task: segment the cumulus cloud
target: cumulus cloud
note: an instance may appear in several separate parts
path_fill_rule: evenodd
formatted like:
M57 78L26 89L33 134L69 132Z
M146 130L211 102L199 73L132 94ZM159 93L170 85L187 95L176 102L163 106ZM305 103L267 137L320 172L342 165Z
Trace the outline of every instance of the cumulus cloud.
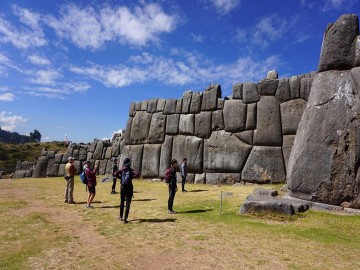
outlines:
M235 9L236 7L240 5L241 1L242 0L210 0L211 3L216 9L219 14L224 15Z
M46 70L39 70L35 72L34 71L33 77L29 79L30 82L35 84L46 85L54 85L59 77L61 77L61 75L58 71L50 69Z
M14 115L14 116L9 112L4 111L0 111L0 125L1 129L8 131L13 131L16 127L17 125L25 123L28 121L27 119L22 117L23 116L18 116Z
M32 63L32 64L39 65L49 65L52 63L49 60L44 57L37 55L31 54L33 55L28 56L28 61Z
M0 101L9 102L14 100L15 99L15 95L11 93L3 93L5 94L0 94Z
M250 57L239 57L236 61L226 64L217 64L203 56L195 53L179 49L173 49L169 57L152 55L147 53L131 57L132 62L127 66L123 65L119 66L103 66L94 64L84 67L74 66L70 68L72 72L100 82L108 87L115 87L119 88L133 84L153 81L157 81L166 85L190 86L207 84L210 82L219 83L227 87L240 80L244 81L255 81L259 79L259 76L265 76L267 71L278 68L281 62L278 56L271 56L262 61L258 61Z
M24 73L24 71L19 67L15 64L14 65L13 61L8 58L5 54L0 52L0 64L4 66L2 68L6 73L6 68L10 68L22 73ZM1 66L0 68L1 70Z
M90 87L89 83L83 82L70 82L68 83L58 83L54 85L50 86L44 86L28 87L24 88L26 91L26 93L33 96L49 98L50 99L60 99L64 100L67 96L76 93L82 93L87 91Z
M49 26L53 28L59 37L67 39L74 43L78 47L84 49L90 48L95 50L101 48L107 41L116 41L122 44L126 44L140 46L146 45L150 42L154 42L158 41L158 36L163 33L169 33L175 29L178 19L176 15L170 15L164 12L160 6L156 4L146 4L141 7L136 7L132 10L125 6L113 7L105 6L97 10L91 7L80 7L74 4L64 5L59 17L51 16L46 16L45 21Z

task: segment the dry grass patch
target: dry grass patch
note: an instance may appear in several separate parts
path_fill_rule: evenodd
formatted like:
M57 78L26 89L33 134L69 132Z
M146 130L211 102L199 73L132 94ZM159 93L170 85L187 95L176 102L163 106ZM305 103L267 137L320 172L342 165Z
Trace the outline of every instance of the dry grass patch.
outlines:
M85 187L77 178L74 197L78 203L74 205L63 204L65 181L60 178L39 179L0 180L0 233L1 239L0 246L0 269L353 269L360 268L360 264L355 256L360 250L360 237L357 232L360 222L360 216L341 215L310 211L292 218L275 216L247 216L238 214L239 207L246 197L257 186L225 186L187 185L188 193L177 192L173 209L179 213L175 215L167 215L167 189L165 184L142 181L135 181L135 192L129 217L130 223L124 224L118 220L119 210L119 195L111 195L111 182L99 182L94 205L96 209L85 209L86 198ZM221 191L223 195L222 210L220 216L220 197Z

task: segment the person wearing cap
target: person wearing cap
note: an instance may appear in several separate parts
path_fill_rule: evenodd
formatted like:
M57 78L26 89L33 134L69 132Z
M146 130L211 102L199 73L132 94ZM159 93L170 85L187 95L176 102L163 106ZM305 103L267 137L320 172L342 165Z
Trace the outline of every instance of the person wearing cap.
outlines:
M119 219L125 223L128 223L128 217L130 209L131 202L133 195L133 187L132 180L133 178L137 178L139 177L139 173L132 169L131 166L131 162L129 158L125 158L123 162L122 168L115 173L115 177L121 179L120 200L120 214ZM124 205L126 199L126 203L125 214L124 216Z
M73 199L74 183L74 176L76 172L76 169L73 163L74 163L74 159L73 157L69 157L68 159L68 163L65 166L65 174L66 186L64 203L72 204L76 204L75 203Z
M111 194L116 194L116 186L117 178L115 177L115 173L117 172L119 168L118 167L117 159L115 158L114 157L112 167L112 171L113 181Z
M173 206L175 195L178 190L177 185L176 171L177 165L177 161L178 160L174 159L172 161L171 159L170 176L170 180L168 184L169 197L168 200L168 213L171 214L176 214L175 210L174 212L173 210Z
M95 166L93 170L91 167L91 163L90 161L86 161L85 164L86 165L85 174L86 175L88 192L89 192L87 200L86 208L94 208L91 204L95 196L96 192L96 188L95 188L97 184L96 177L97 170L97 166Z

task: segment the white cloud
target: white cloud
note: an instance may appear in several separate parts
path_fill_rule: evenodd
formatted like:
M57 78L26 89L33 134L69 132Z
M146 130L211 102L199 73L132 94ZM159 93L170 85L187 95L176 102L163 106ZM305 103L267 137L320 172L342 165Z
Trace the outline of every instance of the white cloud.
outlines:
M28 120L24 118L21 116L15 116L17 115L12 116L11 113L9 113L5 111L0 111L0 127L4 130L8 131L12 131L15 129L17 125L27 122Z
M49 16L45 17L45 22L54 29L58 36L69 40L81 49L99 49L107 42L112 41L116 41L122 44L127 44L139 46L147 45L150 42L158 42L158 36L162 33L168 33L174 30L178 20L176 15L167 15L158 4L146 4L142 7L136 7L132 10L124 6L120 6L115 8L107 6L96 10L91 7L82 8L74 4L63 6L60 17Z
M50 70L39 70L37 71L33 74L34 78L30 78L29 80L31 83L43 85L54 85L59 77L61 77L61 75L58 71L49 69Z
M347 2L344 0L325 0L325 2L324 6L322 10L325 11L331 10L334 9L338 9L343 6L344 2L345 3ZM347 0L348 2L350 1L348 0Z
M301 0L301 6L306 7L310 9L312 9L314 7L315 3L315 2L312 1L314 0Z
M45 97L51 99L62 99L62 100L66 98L66 96L76 93L82 93L87 91L90 87L90 85L85 82L71 82L69 83L58 83L51 86L50 86L28 87L24 88L27 92L26 93L33 96L41 97Z
M10 60L6 55L0 52L0 64L4 65L3 66L2 68L7 75L6 69L5 67L14 69L15 70L19 72L24 73L24 71ZM0 69L0 74L1 72L1 67Z
M228 13L240 5L241 1L242 0L210 0L211 4L216 8L218 13L223 15Z
M14 13L18 16L21 23L22 23L21 27L15 27L4 18L0 15L0 42L5 43L10 43L14 46L20 49L26 49L32 47L40 47L46 45L47 43L42 30L39 25L40 15L37 14L25 9L20 8L14 5L13 8Z
M194 42L199 43L203 42L204 41L204 37L203 35L199 35L192 33L190 34Z
M14 100L15 99L15 95L11 93L3 93L5 94L0 94L0 101L9 102Z
M28 56L28 61L32 63L32 64L39 65L49 65L52 63L49 60L44 57L37 55L33 55L35 54Z

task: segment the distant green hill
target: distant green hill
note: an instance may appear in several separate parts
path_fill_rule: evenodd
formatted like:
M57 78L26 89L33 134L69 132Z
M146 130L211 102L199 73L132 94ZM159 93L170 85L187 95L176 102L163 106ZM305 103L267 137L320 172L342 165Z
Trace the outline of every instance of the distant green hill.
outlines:
M64 142L36 142L20 144L12 144L0 142L0 171L4 171L6 175L15 171L17 161L29 161L34 162L41 154L41 150L46 147L49 150L54 150L58 153L64 153L68 147L64 145Z

